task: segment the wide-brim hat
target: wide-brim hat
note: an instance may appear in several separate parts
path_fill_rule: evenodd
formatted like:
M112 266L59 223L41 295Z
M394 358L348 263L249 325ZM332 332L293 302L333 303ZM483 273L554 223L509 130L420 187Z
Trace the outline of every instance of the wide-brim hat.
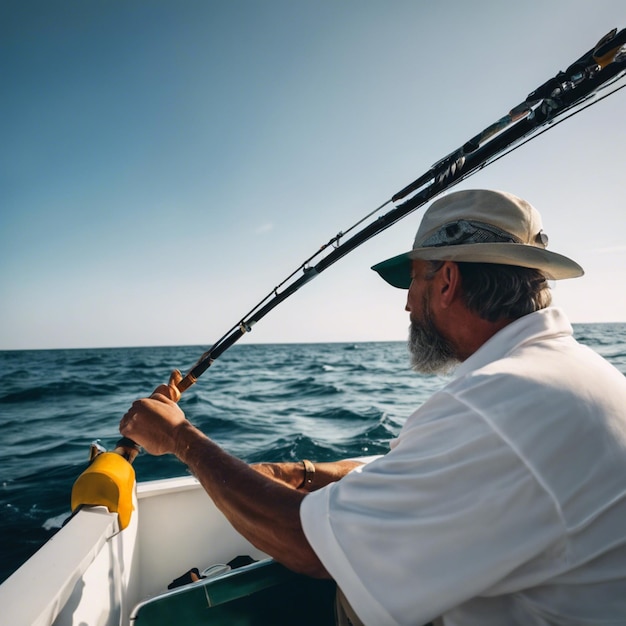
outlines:
M484 263L511 265L536 269L542 272L546 278L554 280L578 277L584 274L582 267L567 257L547 250L548 236L543 232L540 214L534 207L524 200L506 192L487 190L465 190L452 193L435 201L425 213L418 229L412 250L381 262L372 267L382 278L395 287L408 289L411 282L411 267L413 259Z

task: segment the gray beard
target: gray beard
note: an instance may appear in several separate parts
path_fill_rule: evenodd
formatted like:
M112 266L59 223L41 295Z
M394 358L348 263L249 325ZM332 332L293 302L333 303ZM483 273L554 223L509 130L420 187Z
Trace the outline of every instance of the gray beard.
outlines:
M411 319L408 345L411 356L411 366L417 372L428 375L449 373L459 362L451 343L438 332L431 317L428 300L425 296L423 304L423 320Z

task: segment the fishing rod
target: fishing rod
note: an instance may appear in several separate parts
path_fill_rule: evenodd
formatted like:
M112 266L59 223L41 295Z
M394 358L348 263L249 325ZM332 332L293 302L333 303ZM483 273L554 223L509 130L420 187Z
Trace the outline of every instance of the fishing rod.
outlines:
M473 137L459 148L434 164L428 171L398 192L345 231L341 231L310 256L204 353L177 385L181 393L193 385L218 357L252 329L255 324L282 302L334 263L359 246L425 204L436 196L556 125L626 86L626 29L613 29L592 48L568 67L530 93L523 102L514 107L510 112ZM344 241L345 236L389 205L393 207Z

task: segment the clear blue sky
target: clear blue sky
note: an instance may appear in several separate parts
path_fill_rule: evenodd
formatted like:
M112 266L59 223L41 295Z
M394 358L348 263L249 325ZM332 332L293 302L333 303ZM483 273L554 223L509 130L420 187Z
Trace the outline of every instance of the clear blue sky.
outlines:
M0 7L0 131L0 349L211 344L311 253L526 97L527 93L578 57L614 26L626 27L624 1L530 0L523 2L482 1L328 0L89 0L38 1L8 0ZM495 187L523 196L541 210L551 249L572 256L586 268L585 278L556 283L555 298L574 322L626 321L624 203L626 89L584 112L466 181L461 187ZM408 326L403 292L386 286L369 268L373 263L409 248L421 216L417 212L345 258L268 315L244 342L403 340Z

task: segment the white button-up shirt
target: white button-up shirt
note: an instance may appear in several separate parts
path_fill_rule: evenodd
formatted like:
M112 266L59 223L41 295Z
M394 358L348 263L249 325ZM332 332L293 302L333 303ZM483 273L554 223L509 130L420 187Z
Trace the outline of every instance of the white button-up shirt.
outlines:
M342 480L307 496L301 505L301 519L308 540L361 619L372 626L398 625L417 626L440 616L445 626L481 626L565 624L626 624L626 377L598 355L574 340L571 326L560 309L549 308L519 319L501 330L458 368L453 379L410 416L388 454L352 472Z

